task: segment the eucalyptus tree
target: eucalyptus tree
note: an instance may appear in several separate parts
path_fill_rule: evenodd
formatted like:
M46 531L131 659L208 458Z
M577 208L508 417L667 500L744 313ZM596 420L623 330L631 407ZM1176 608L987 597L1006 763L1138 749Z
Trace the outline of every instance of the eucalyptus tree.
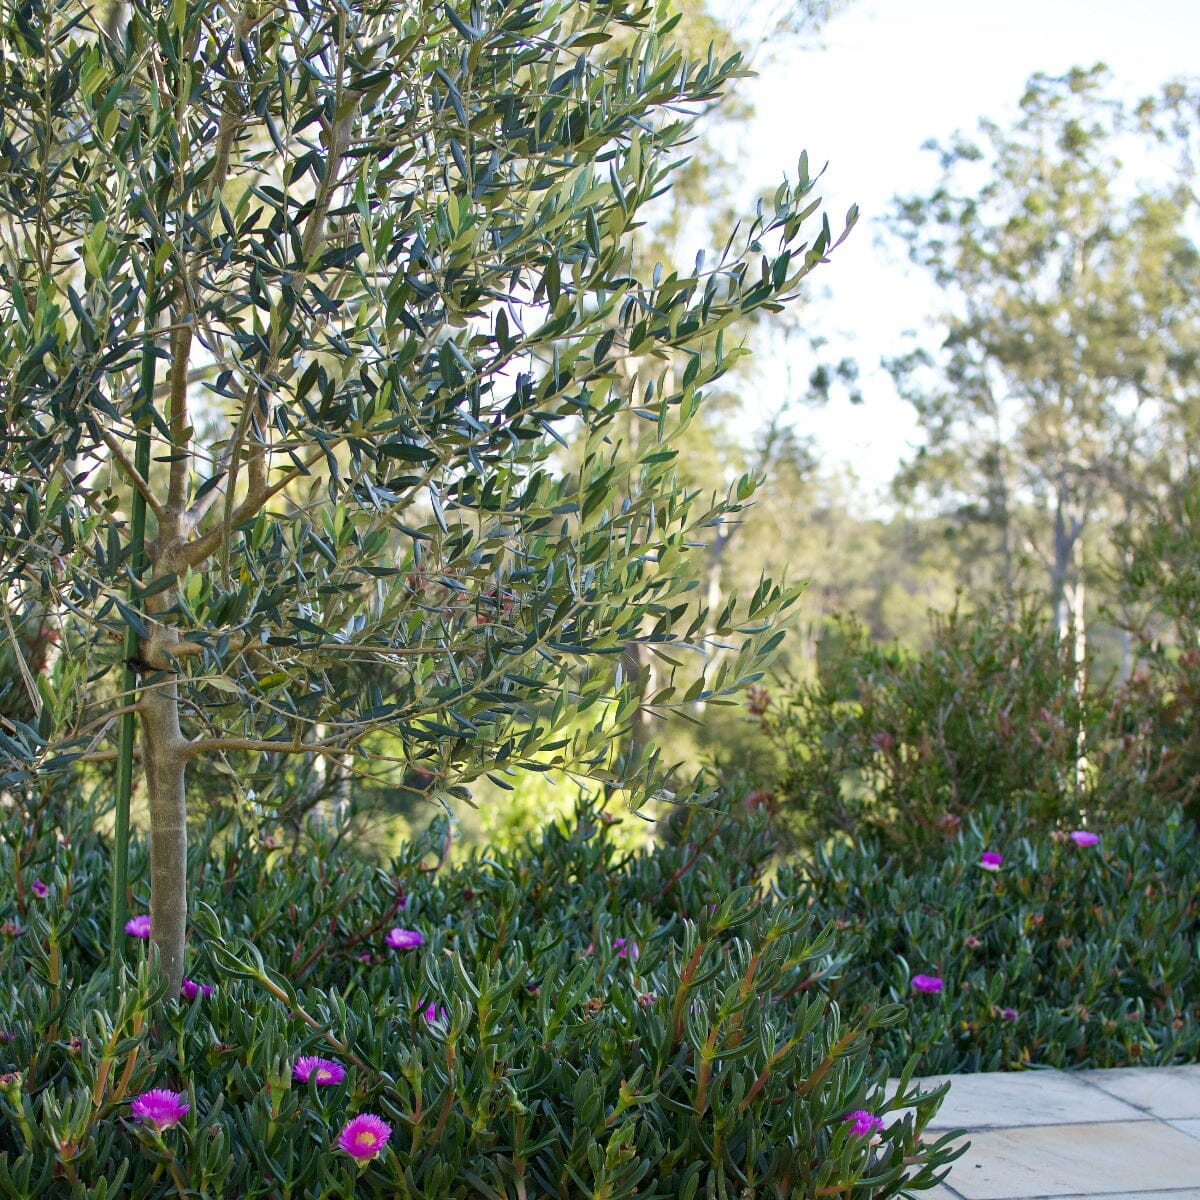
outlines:
M939 147L943 176L933 192L901 200L895 225L915 263L929 270L943 290L947 304L937 323L945 338L938 350L921 349L891 364L902 392L915 404L927 442L905 471L905 482L954 501L963 516L992 524L1002 590L1011 594L1025 561L1046 571L1046 592L1060 629L1082 623L1085 533L1098 516L1119 515L1144 490L1153 469L1179 455L1183 417L1195 406L1200 258L1194 242L1195 197L1167 142L1178 137L1180 88L1172 88L1132 110L1108 94L1108 72L1100 67L1031 78L1011 127L984 121L979 143L961 136Z
M319 757L369 771L386 754L441 797L486 774L547 761L624 788L633 804L656 789L655 755L614 756L612 732L630 725L638 702L616 668L629 643L701 645L708 617L678 629L692 586L686 560L732 498L707 503L675 486L675 441L735 354L726 331L745 315L779 308L832 245L828 221L810 227L812 178L781 187L710 266L637 277L629 244L645 204L670 186L690 117L738 77L739 58L684 57L671 41L677 17L656 1L477 0L469 5L319 0L136 0L109 21L83 0L11 0L3 5L5 55L0 70L0 399L6 416L0 461L0 548L5 606L41 604L58 643L50 674L19 670L34 715L11 718L1 736L7 785L97 762L142 771L150 809L152 938L172 990L183 973L187 911L185 778L190 765L232 754ZM710 629L739 652L686 691L688 700L736 688L778 640L771 621L791 597L767 580ZM634 398L623 387L627 359L682 363ZM619 445L629 409L643 432L631 456ZM571 471L557 457L570 438L585 446ZM679 701L668 678L651 701Z

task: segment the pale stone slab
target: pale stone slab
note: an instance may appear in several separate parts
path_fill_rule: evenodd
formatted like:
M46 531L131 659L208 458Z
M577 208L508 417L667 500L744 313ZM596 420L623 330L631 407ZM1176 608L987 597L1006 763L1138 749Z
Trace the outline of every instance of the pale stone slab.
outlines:
M1200 1065L1178 1067L1090 1070L1081 1075L1088 1083L1154 1116L1164 1119L1200 1119Z
M1093 1194L1089 1193L1082 1197L1079 1193L1061 1196L1038 1197L1034 1200L1200 1200L1200 1188L1184 1188L1180 1189L1114 1193ZM1013 1198L1013 1200L1025 1200L1025 1198Z
M951 1078L950 1092L929 1126L930 1130L964 1129L968 1130L1138 1120L1146 1115L1139 1109L1083 1082L1081 1077L1057 1071L1028 1071L1024 1072L997 1072L958 1076L935 1076L916 1081L925 1092Z
M1173 1127L1200 1141L1200 1120L1173 1120L1168 1122Z
M959 1194L944 1184L939 1184L932 1190L913 1194L922 1200L961 1200Z
M1020 1200L1024 1198L1095 1198L1109 1196L1129 1198L1146 1193L1158 1193L1156 1200L1181 1200L1200 1189L1200 1144L1183 1133L1158 1122L1142 1121L997 1129L971 1134L969 1150L951 1167L950 1185L966 1200Z

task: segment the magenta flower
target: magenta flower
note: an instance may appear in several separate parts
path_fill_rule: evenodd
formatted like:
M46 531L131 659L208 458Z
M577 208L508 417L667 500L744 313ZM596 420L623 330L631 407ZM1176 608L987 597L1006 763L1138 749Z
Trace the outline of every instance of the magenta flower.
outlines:
M141 939L148 939L151 931L151 919L149 915L143 914L134 916L127 921L124 928L128 935Z
M616 938L613 942L613 949L618 952L618 957L623 959L628 958L635 960L639 957L639 949L635 941L622 938Z
M30 890L35 897L40 899L45 897L48 893L49 889L47 885L39 878L35 878L30 885Z
M447 1009L443 1006L438 1005L432 1000L423 1011L423 1016L426 1021L430 1023L447 1019L448 1014Z
M132 1102L131 1108L132 1114L139 1123L152 1125L159 1129L165 1129L178 1124L189 1110L190 1106L183 1102L184 1093L178 1093L163 1089L154 1089L137 1096Z
M844 1121L853 1122L851 1132L860 1137L868 1136L883 1126L883 1120L866 1110L856 1110L843 1116Z
M211 996L213 989L211 985L202 985L190 979L186 978L182 980L181 989L181 994L183 998L189 1001L195 999L197 995L202 994L206 997Z
M1079 847L1088 847L1096 845L1101 840L1098 834L1086 830L1078 830L1070 833L1071 840Z
M341 1082L345 1077L345 1069L340 1063L317 1056L306 1056L297 1059L292 1070L293 1081L306 1084L310 1079L322 1086L330 1086Z
M409 949L423 946L425 939L418 931L399 928L392 928L388 933L385 940L388 946L395 949Z
M392 1132L391 1127L375 1114L365 1113L351 1119L342 1130L338 1138L339 1148L359 1161L366 1161L373 1158L382 1151Z
M1002 1020L1007 1021L1014 1021L1018 1019L1018 1012L1014 1008L1008 1007L1004 1007L999 1014Z
M920 974L912 976L911 983L914 990L925 993L933 993L940 992L944 986L942 977Z
M997 871L1003 861L1003 856L997 852L985 851L981 854L980 865L983 869L990 871Z

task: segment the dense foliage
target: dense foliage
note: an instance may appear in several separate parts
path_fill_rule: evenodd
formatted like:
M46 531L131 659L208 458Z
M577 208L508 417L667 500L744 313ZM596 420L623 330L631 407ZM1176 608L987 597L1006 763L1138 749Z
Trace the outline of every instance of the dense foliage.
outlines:
M1196 558L1197 500L1188 500L1160 508L1153 521L1121 537L1122 619L1136 653L1127 677L1096 675L1037 609L1009 612L1004 606L935 618L928 643L917 652L873 642L851 621L832 628L820 647L818 671L810 681L749 691L748 706L782 765L775 776L762 770L747 801L753 818L767 813L791 853L774 886L843 930L854 966L828 985L845 1008L882 999L911 998L910 1018L883 1035L892 1057L916 1053L921 1073L1008 1069L1033 1065L1110 1067L1188 1062L1200 1057L1200 890L1194 866L1200 845L1200 751L1195 716L1200 689Z
M851 845L841 840L816 853L808 866L781 871L777 886L783 894L811 904L816 920L833 920L852 946L853 966L829 987L846 1012L876 998L911 1000L908 1020L880 1034L893 1061L918 1053L920 1074L1021 1068L1026 1066L1083 1067L1166 1065L1200 1060L1200 881L1195 870L1200 834L1178 809L1147 819L1074 830L1045 828L1014 835L1007 814L990 806L941 847L903 862L877 842ZM942 981L937 991L914 990L918 975Z
M778 311L835 244L802 159L796 184L781 184L717 255L695 255L684 270L636 262L632 244L651 200L669 189L694 119L743 72L738 56L686 56L671 35L681 16L665 2L498 0L454 5L320 0L274 5L139 0L103 7L76 0L3 1L6 60L0 72L0 410L0 586L19 620L5 622L12 708L0 747L0 779L18 788L29 775L115 760L122 828L138 743L152 830L152 937L174 986L182 976L188 898L184 886L189 771L256 800L289 798L298 763L320 762L326 783L374 773L427 796L463 795L472 779L550 762L645 796L661 785L654 752L624 739L639 708L707 698L753 675L788 596L763 579L746 600L696 606L694 561L705 531L739 508L755 487L747 475L704 497L678 483L675 443L741 349L727 331L744 317ZM722 646L687 679L622 669L623 655ZM16 624L58 649L40 657L22 642Z
M669 845L652 853L618 856L606 821L586 810L570 833L554 828L516 852L445 867L445 828L438 823L386 869L370 868L329 843L302 857L239 828L214 831L190 855L198 904L189 998L160 1004L162 979L146 968L119 984L104 961L109 858L84 811L60 837L31 810L11 812L3 841L0 906L9 919L0 948L0 1195L9 1197L214 1195L255 1197L375 1195L505 1197L845 1196L864 1200L924 1189L951 1156L943 1142L920 1140L937 1096L884 1098L888 1062L871 1051L882 1031L903 1016L896 1006L830 1004L820 984L844 970L831 929L822 930L802 901L764 895L754 884L768 848L759 831L683 816ZM346 1127L363 1141L362 1164L337 1141ZM392 1131L377 1154L374 1115Z
M916 651L872 641L853 621L833 626L825 638L814 678L751 691L748 706L781 764L777 774L755 772L755 781L801 839L818 839L833 833L878 837L909 861L940 845L977 810L1003 808L1012 836L1078 820L1082 812L1104 821L1166 811L1179 803L1196 819L1200 739L1191 715L1200 686L1196 651L1161 648L1124 682L1081 671L1047 619L1031 610L1012 616L988 610L934 618L927 646Z

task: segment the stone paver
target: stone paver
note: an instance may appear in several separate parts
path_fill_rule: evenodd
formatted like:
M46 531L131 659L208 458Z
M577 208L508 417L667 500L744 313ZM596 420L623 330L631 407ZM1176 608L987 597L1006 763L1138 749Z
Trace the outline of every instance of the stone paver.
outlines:
M1004 1196L1003 1200L1200 1200L1200 1188L1169 1188L1164 1191L1158 1189L1153 1192L1073 1192L1068 1195L1044 1196ZM964 1200L963 1196L952 1188L947 1188L940 1192L924 1192L919 1194L924 1199L926 1195L937 1200Z
M1060 1072L1027 1071L1023 1072L931 1077L920 1081L924 1091L952 1077L951 1090L929 1127L933 1130L964 1129L983 1129L1144 1119L1144 1111L1084 1082L1085 1072L1072 1075Z
M968 1151L953 1165L948 1182L965 1200L1023 1200L1034 1197L1115 1194L1174 1189L1200 1183L1200 1143L1161 1123L1150 1121L992 1129L970 1134Z
M1087 1071L1083 1076L1089 1084L1160 1119L1200 1119L1200 1065L1162 1068L1141 1068Z
M1182 1188L1182 1189L1130 1192L1094 1194L1090 1193L1083 1194L1077 1193L1066 1195L1043 1197L1038 1197L1037 1200L1200 1200L1200 1188Z
M1170 1120L1168 1124L1194 1138L1200 1141L1200 1120Z
M951 1080L950 1092L926 1135L932 1140L948 1130L963 1130L969 1148L952 1166L946 1182L924 1196L931 1200L1200 1200L1200 1067L1188 1067L1073 1072L1043 1071L929 1077L912 1081L924 1092Z
M1132 1192L1076 1193L1030 1197L1011 1198L1013 1200L1200 1200L1200 1188L1181 1188L1177 1189ZM947 1194L948 1200L963 1200L962 1195L948 1188ZM923 1195L937 1195L937 1193L927 1193Z

